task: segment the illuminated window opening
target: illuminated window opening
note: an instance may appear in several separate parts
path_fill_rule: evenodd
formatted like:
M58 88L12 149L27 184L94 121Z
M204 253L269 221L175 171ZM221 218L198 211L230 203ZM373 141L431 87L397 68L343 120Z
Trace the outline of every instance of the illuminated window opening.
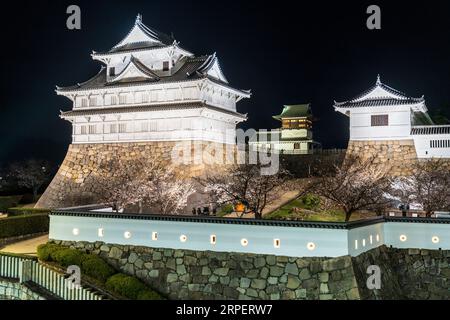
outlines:
M79 229L77 228L73 228L72 230L72 234L76 236L79 235Z
M355 240L355 246L354 244L355 249L358 249L358 240Z
M316 247L315 243L311 242L310 241L307 245L307 249L310 251L316 250L315 249Z
M433 236L431 240L432 240L432 242L436 244L440 242L440 240L438 236Z
M247 246L248 244L248 240L244 238L242 239L241 240L241 245L243 246Z
M152 232L152 240L156 241L158 238L158 233L156 232Z
M401 240L399 241L405 242L407 240L407 236L405 235L400 235L399 239Z
M185 235L181 235L180 238L181 243L182 242L186 242L187 240L187 236Z
M103 237L104 235L104 229L103 228L99 228L98 231L98 237Z
M124 234L124 238L129 239L130 239L132 235L131 232L127 231L125 231Z
M369 240L370 244L373 244L373 237L374 236L370 235Z
M217 235L211 235L210 238L210 243L214 245L215 244L216 244L217 237L215 236Z

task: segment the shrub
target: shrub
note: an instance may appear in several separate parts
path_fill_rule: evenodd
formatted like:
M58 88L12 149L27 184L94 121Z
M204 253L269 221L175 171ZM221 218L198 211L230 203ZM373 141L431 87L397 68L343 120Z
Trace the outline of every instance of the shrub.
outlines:
M138 295L137 300L161 300L162 298L159 294L154 291L150 290L142 290Z
M52 261L51 255L56 251L65 249L65 247L56 244L50 243L45 243L47 244L42 244L38 246L37 251L37 255L40 260L45 261Z
M312 194L307 194L301 198L301 200L303 204L305 209L309 209L310 210L318 208L318 207L320 204L320 197L317 196Z
M0 219L0 238L3 238L19 236L32 234L44 232L48 232L49 228L49 219L47 214L35 214L29 215L16 216L5 218Z
M77 266L81 267L82 263L85 258L86 254L80 251L79 250L66 248L67 249L57 250L50 254L51 260L54 261L63 266L66 267L73 265L77 265Z
M39 208L19 207L12 207L7 209L8 216L16 216L21 215L45 213L50 213L51 210L47 209Z
M145 284L138 280L137 278L120 273L118 273L109 278L106 283L106 288L124 297L135 300L141 298L146 300L154 297L160 299L161 299L160 295L148 289Z
M19 202L19 204L29 204L35 202L35 201L34 197L32 193L25 193L21 198Z
M6 212L8 208L12 207L16 207L19 203L21 199L22 196L1 196L0 199L0 212Z
M90 254L86 254L86 255L82 263L81 268L82 272L91 277L98 280L102 283L105 283L108 278L115 274L115 270L104 261L103 259L96 255Z

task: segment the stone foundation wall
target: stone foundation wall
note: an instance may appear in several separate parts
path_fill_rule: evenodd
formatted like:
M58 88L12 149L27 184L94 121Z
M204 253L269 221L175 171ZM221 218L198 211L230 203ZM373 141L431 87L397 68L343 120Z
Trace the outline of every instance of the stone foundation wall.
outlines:
M350 140L347 149L347 156L354 155L366 158L374 157L374 163L385 168L389 168L389 172L394 176L399 176L411 174L412 166L417 160L417 156L413 140L395 140L373 141L356 141Z
M0 278L0 300L45 300L45 298L34 292L30 289L16 281L5 279Z
M115 159L127 161L139 158L149 159L152 163L160 163L164 165L174 165L177 176L181 179L187 179L201 175L207 170L216 170L225 164L225 156L233 157L235 150L233 146L210 142L158 142L95 144L71 144L65 158L57 173L49 186L37 203L36 207L52 208L74 206L93 203L92 191L96 186L89 186L84 183L87 177L98 172L102 163ZM184 156L188 161L184 162L178 161ZM172 155L176 155L178 160L174 163Z
M340 299L344 300L360 298L359 292L353 270L352 261L349 256L337 258L292 258L280 256L200 251L179 250L105 244L100 242L95 243L54 241L58 243L98 254L117 269L125 273L136 276L156 290L172 299L269 299L273 300L290 299L314 299L321 300Z
M356 257L345 256L336 258L297 258L281 256L167 249L107 244L100 242L91 243L85 242L53 241L59 244L98 254L118 270L137 277L171 299L248 299L289 300L294 299L327 300L336 299L340 300L439 299L446 300L450 299L450 250L393 249L382 246L364 253ZM381 271L381 290L368 290L366 283L368 278L367 269L371 265L378 265Z
M370 251L357 257L353 258L356 277L358 281L362 299L398 299L443 300L450 300L450 250L431 250L409 249L398 249L383 247ZM381 280L382 290L368 290L364 282L367 277L366 270L369 265L378 265L381 270L382 282Z

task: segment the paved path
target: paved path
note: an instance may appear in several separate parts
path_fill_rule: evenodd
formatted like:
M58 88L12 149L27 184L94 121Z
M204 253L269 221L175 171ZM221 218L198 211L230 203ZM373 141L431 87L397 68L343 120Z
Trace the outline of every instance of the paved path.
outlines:
M0 251L11 253L23 254L36 256L37 251L37 247L41 244L46 243L48 240L48 235L45 235L26 240L21 241L11 244L8 245L0 249Z
M282 195L275 201L271 204L266 207L263 211L263 216L272 212L294 200L300 195L300 191L298 190L293 190L291 191L284 191ZM232 213L227 215L224 217L231 218L235 218L240 216L235 213ZM241 218L254 218L254 213L250 213L245 215Z

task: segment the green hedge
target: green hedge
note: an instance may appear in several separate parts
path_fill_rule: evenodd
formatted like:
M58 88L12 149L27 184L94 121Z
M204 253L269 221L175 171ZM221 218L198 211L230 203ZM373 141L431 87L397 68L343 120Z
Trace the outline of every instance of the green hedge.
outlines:
M106 285L107 289L117 293L127 298L135 300L156 300L161 299L161 296L155 292L148 289L145 284L138 280L137 278L120 273L119 273L112 276L107 280Z
M37 255L40 260L47 261L53 261L51 257L53 256L51 255L57 251L67 248L62 246L51 243L45 243L47 244L42 244L38 246L37 251Z
M19 203L22 197L22 196L17 195L19 196L0 196L0 212L7 212L7 209L11 207L16 207Z
M89 276L100 281L100 282L105 283L107 279L116 273L114 269L103 260L103 259L96 255L91 254L87 254L82 264L81 268L84 273Z
M32 215L26 215L10 217L0 219L0 238L5 238L26 235L37 233L48 232L49 228L49 218L47 214L36 214Z
M76 249L72 249L59 245L49 243L38 246L37 253L39 259L44 261L55 262L62 266L66 267L70 265L76 265L80 266L81 272L90 277L105 285L107 289L117 294L126 298L138 300L157 300L162 298L159 294L150 289L143 283L134 277L116 272L110 265L97 255L85 253Z
M14 216L31 214L48 213L49 213L52 211L48 209L27 207L12 207L7 209L8 216Z

